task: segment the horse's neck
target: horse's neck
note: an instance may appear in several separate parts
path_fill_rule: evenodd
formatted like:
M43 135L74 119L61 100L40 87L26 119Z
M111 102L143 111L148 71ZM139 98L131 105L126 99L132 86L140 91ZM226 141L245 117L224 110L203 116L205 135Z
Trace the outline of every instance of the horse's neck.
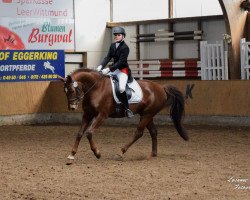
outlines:
M78 73L75 77L75 80L81 82L83 86L83 88L85 91L86 93L86 89L87 90L95 84L98 79L98 78L95 74L87 72L83 72L79 74Z

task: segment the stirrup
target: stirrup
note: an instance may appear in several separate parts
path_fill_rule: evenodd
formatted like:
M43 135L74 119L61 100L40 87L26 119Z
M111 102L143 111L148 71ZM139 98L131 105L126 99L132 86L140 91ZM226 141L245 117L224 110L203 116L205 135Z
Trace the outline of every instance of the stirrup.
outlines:
M125 112L126 116L129 118L135 117L134 116L133 112L129 109L128 108Z

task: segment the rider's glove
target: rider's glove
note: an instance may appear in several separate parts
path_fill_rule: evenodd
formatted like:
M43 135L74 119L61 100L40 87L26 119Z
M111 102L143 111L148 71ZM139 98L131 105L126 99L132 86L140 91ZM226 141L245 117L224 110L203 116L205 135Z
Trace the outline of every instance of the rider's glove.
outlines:
M109 68L104 68L106 69L101 70L102 74L106 75L107 74L111 71L110 70Z
M101 65L100 64L97 68L97 71L100 72L101 71L103 66Z

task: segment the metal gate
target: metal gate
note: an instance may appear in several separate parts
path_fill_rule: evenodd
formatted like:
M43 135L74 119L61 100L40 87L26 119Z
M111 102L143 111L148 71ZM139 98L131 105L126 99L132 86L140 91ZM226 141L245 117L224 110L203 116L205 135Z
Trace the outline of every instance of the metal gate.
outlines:
M217 44L208 44L207 41L202 41L200 42L201 60L201 79L204 80L228 80L228 52L224 50L224 48L223 41L217 42L215 43Z
M244 37L243 40L242 38L240 42L241 54L241 79L244 80L250 80L250 42L246 42L246 40Z

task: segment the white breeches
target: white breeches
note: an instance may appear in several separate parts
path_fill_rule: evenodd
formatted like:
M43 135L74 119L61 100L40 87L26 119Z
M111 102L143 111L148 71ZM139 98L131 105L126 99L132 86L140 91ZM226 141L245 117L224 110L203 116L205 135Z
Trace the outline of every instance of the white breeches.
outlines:
M110 74L116 75L119 81L119 89L120 93L123 93L125 90L128 79L128 75L122 72L118 69L116 70Z

